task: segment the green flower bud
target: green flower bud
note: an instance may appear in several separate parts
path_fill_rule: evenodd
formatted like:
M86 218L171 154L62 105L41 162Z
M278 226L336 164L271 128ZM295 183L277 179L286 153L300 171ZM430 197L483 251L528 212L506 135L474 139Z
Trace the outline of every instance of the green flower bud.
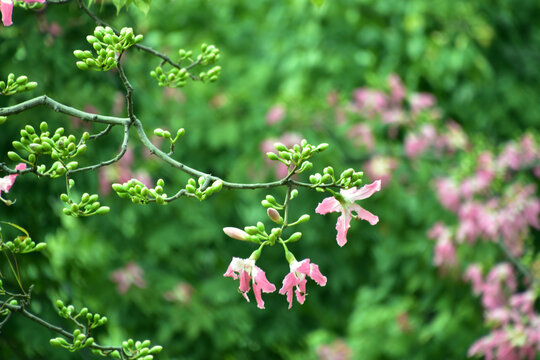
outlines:
M79 59L83 60L86 59L85 53L83 51L79 50L74 50L76 51L73 51L74 56Z
M291 160L291 156L289 152L284 151L280 151L279 154L280 157L286 160Z
M262 200L261 203L263 207L268 208L272 207L274 205L272 204L266 200Z
M123 192L125 192L126 191L124 186L122 184L114 183L112 185L113 190L118 193Z
M26 84L28 80L27 76L22 75L24 76L19 76L16 81L17 84L22 85Z
M18 154L12 151L9 151L7 155L10 160L18 162L22 162L23 160Z
M277 155L275 153L271 152L267 152L266 155L270 160L277 160L279 159Z
M153 346L150 350L150 354L156 354L162 351L163 347L158 345L159 346Z
M88 203L90 198L90 195L88 193L84 193L81 198L82 203Z
M255 235L259 234L259 229L255 226L246 226L244 229L246 233L248 233L250 235Z
M78 162L74 161L73 161L71 162L70 162L66 165L67 169L72 170L76 169L78 166Z
M294 242L298 241L302 237L302 233L300 232L295 232L285 241L288 242Z
M69 201L69 199L68 195L63 193L63 194L60 195L61 202L62 201L66 203L70 202Z
M78 147L76 152L74 156L78 156L84 154L86 152L87 148L88 147L84 144L82 144L82 145ZM72 144L74 145L73 142Z
M164 187L164 180L162 179L158 179L157 181L157 185L163 187Z
M194 194L196 192L196 188L193 185L189 184L187 186L186 184L186 189L188 193Z
M0 125L4 124L7 120L7 117L5 116L0 116Z
M35 246L34 250L36 251L40 251L46 248L47 246L47 244L43 242L40 243L39 243Z
M211 185L212 192L218 192L222 189L223 185L223 184L222 180L217 180Z
M28 157L28 161L32 164L34 164L36 161L36 156L34 154L30 154Z
M325 143L321 143L323 144L318 145L316 149L317 151L321 152L325 150L329 147L329 144Z
M161 137L163 137L163 134L164 130L160 128L156 128L154 131L154 135Z
M293 189L291 192L290 198L291 200L297 197L298 195L298 191L297 189Z
M88 70L89 68L89 67L86 63L82 61L78 61L77 63L76 61L76 66L81 70Z

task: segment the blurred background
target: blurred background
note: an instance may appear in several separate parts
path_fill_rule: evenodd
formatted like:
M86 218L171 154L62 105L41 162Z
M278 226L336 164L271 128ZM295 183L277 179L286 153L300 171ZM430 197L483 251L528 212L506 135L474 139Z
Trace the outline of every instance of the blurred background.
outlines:
M340 172L350 167L366 171L366 183L385 176L383 189L361 204L381 219L377 226L354 220L345 247L336 246L335 214L320 216L313 211L325 195L303 189L291 209L293 218L308 213L312 221L297 228L304 233L303 240L290 246L298 259L310 258L329 279L325 288L309 282L307 301L288 310L285 298L277 293L265 294L266 310L261 310L238 294L238 283L222 276L233 256L246 258L256 248L223 235L223 226L241 227L268 220L260 202L268 192L225 190L203 202L185 197L166 206L138 206L111 193L110 184L134 177L154 183L165 178L169 195L185 185L188 177L149 156L135 138L123 161L102 171L76 176L75 193L99 193L103 204L112 207L109 215L78 219L62 215L59 195L65 191L65 181L20 176L8 196L17 204L0 207L0 219L26 227L34 240L48 243L47 251L17 258L25 287L34 283L32 310L52 323L71 326L55 313L56 298L107 316L110 322L96 333L98 342L116 345L126 338L149 339L165 348L159 359L464 359L471 344L490 330L484 325L482 304L461 277L468 263L479 262L492 265L504 259L503 251L488 241L458 249L459 260L447 267L434 267L434 242L425 234L436 221L456 222L456 216L439 203L434 184L436 177L453 175L459 180L473 172L476 157L485 149L496 154L508 143L528 133L535 139L540 121L540 3L535 0L510 1L420 0L332 0L319 7L306 0L276 1L153 0L147 16L134 7L117 13L110 1L94 3L91 8L115 28L129 26L145 37L143 43L176 58L179 48L198 50L204 41L221 49L221 78L214 84L189 83L184 89L160 88L148 73L160 64L158 59L131 48L123 64L134 87L135 111L150 135L157 126L168 130L187 129L173 156L188 165L231 181L254 182L276 180L280 172L263 155L276 140L291 145L306 137L312 144L327 142L331 148L313 161L317 172L330 165ZM0 99L2 107L43 94L73 107L107 115L126 116L122 85L116 73L81 72L76 68L73 50L90 48L85 38L96 26L74 3L47 6L38 12L14 8L14 26L0 28L0 76L25 74L40 85L35 91ZM53 334L21 316L12 316L0 335L0 359L64 359L97 357L88 351L72 354L47 344ZM61 126L76 134L101 131L102 127L38 108L13 117L0 127L0 161L5 161L22 126L47 121L51 129ZM122 130L116 129L90 147L81 163L91 164L114 157L121 145ZM280 248L266 248L258 264L278 288L289 267ZM444 149L425 146L420 152L403 145L427 123L448 143ZM526 233L529 261L534 261L538 231ZM15 286L4 261L0 262L5 287ZM284 188L270 191L278 199L284 196ZM375 157L380 164L367 173Z

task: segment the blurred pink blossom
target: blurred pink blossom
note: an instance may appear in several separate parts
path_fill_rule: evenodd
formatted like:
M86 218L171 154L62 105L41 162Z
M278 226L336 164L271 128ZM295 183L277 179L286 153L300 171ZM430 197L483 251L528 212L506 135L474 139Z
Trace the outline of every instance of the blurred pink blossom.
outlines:
M276 177L279 179L285 177L288 173L289 169L283 163L271 160L267 158L266 153L271 152L278 153L274 147L274 143L278 142L283 144L289 148L297 144L300 145L303 138L300 134L292 132L285 132L279 139L271 138L264 140L260 145L260 149L264 156L266 164L270 167L274 169Z
M317 352L318 360L352 360L352 350L343 340L339 339L328 345L321 345L317 348Z
M279 105L275 105L269 109L266 115L266 124L269 125L273 125L277 123L278 123L284 119L286 112L285 108L283 106Z
M369 117L373 117L375 115L379 113L387 106L388 102L387 96L383 92L367 88L360 88L355 90L353 95L354 101L354 108L359 112Z
M375 139L370 126L365 123L361 123L354 125L347 131L346 135L352 142L354 146L359 147L365 147L369 151L373 151L375 147Z
M409 101L411 110L414 114L428 108L433 107L436 103L436 99L432 94L426 93L415 93L410 96Z
M396 104L401 104L401 103L405 97L406 93L406 90L402 82L400 77L396 74L391 74L388 78L388 83L390 90L391 101Z
M191 300L192 295L194 291L194 289L192 285L186 282L179 282L173 289L168 291L164 292L163 296L165 300L182 304L188 304Z
M121 294L125 294L129 289L133 285L142 288L146 288L146 282L144 278L144 271L139 265L134 262L128 262L124 267L116 270L110 276L111 280L117 284L117 291Z
M4 177L0 178L0 199L9 205L13 203L12 202L8 200L7 201L2 198L2 192L7 193L8 193L11 188L15 182L15 181L18 176L18 174L12 174ZM24 163L18 163L20 164L16 165L15 170L22 170L26 169L27 165Z
M372 157L369 161L364 164L364 170L368 176L371 180L380 179L381 181L381 185L384 186L389 183L391 177L394 170L397 166L397 161L395 158L377 155Z

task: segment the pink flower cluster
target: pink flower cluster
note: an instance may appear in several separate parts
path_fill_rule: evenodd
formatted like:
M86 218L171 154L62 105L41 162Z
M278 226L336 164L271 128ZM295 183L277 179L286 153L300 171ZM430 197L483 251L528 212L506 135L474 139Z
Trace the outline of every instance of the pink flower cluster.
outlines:
M530 227L540 229L540 198L536 197L536 188L534 184L524 185L517 183L510 183L502 193L496 196L489 193L490 187L493 181L497 176L508 182L509 171L531 166L535 147L534 143L530 142L526 136L522 142L528 144L517 153L512 153L507 149L515 149L514 144L508 145L499 157L495 159L491 153L485 152L478 157L477 168L474 174L457 182L449 178L437 179L435 186L439 200L443 206L457 214L459 221L455 235L455 239L460 243L466 241L471 244L480 238L496 242L501 239L512 255L517 256L522 255L522 248L523 238L527 236Z
M274 292L276 288L274 284L270 283L267 279L264 271L255 265L255 260L250 258L243 259L235 257L234 256L224 276L240 280L239 290L247 301L250 301L247 294L250 290L252 285L257 305L260 309L264 309L264 302L262 299L261 292L270 293ZM326 282L326 278L321 274L317 265L312 263L310 265L310 259L305 259L300 262L295 260L290 263L290 273L284 278L282 287L279 291L280 294L287 295L287 300L289 303L289 310L292 306L293 292L296 288L296 297L298 302L302 304L305 302L307 276L314 280L321 286L325 286Z
M452 240L451 235L450 229L440 222L437 222L428 232L428 237L437 241L435 246L434 253L434 257L433 262L435 266L443 268L449 268L454 266L457 261L456 256L456 252L454 244Z
M474 293L481 296L485 312L486 321L492 328L491 334L478 339L468 350L468 356L482 355L488 360L494 359L499 360L509 360L534 359L540 346L540 317L534 310L535 295L530 291L516 293L517 286L516 279L513 269L509 264L503 263L492 268L484 281L480 267L476 265L470 265L465 274L464 278L472 283Z
M445 131L440 134L432 124L423 124L417 132L410 132L406 135L404 145L405 154L408 158L413 159L430 150L438 154L445 152L452 153L458 150L463 149L467 146L468 142L466 135L459 124L453 121L449 121L445 124L446 128Z

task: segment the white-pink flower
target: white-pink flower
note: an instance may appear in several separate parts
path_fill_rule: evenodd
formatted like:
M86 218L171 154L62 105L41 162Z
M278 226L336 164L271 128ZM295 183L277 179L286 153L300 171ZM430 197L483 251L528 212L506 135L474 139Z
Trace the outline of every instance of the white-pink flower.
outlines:
M2 192L6 193L10 190L14 183L18 175L19 174L11 174L13 175L8 175L2 178L0 178L0 199L1 197ZM19 163L15 168L15 170L22 170L26 169L26 164L24 163Z
M344 246L347 241L346 236L352 218L366 220L372 225L378 224L379 218L370 212L364 209L354 201L366 199L374 193L380 190L382 181L378 180L371 184L366 185L359 189L355 187L347 190L341 190L340 193L339 199L333 196L324 199L317 207L315 211L320 214L324 215L330 212L341 212L336 224L337 234L337 242L339 246ZM354 211L356 215L351 214Z
M321 286L326 286L327 278L321 274L318 265L314 264L310 264L310 259L305 259L299 262L295 260L290 264L290 271L284 278L282 287L279 291L280 294L284 295L286 294L289 305L289 310L292 306L293 298L293 292L295 292L297 300L300 304L303 304L305 300L306 290L306 276L308 276L318 284Z
M245 298L248 302L250 301L247 294L250 289L250 281L252 281L253 288L253 292L257 302L257 306L261 309L264 309L264 301L262 300L261 291L268 293L274 292L276 289L275 285L269 282L266 277L265 272L255 265L255 260L251 259L243 259L235 257L234 256L224 276L233 278L234 279L240 279L240 283L239 288Z

